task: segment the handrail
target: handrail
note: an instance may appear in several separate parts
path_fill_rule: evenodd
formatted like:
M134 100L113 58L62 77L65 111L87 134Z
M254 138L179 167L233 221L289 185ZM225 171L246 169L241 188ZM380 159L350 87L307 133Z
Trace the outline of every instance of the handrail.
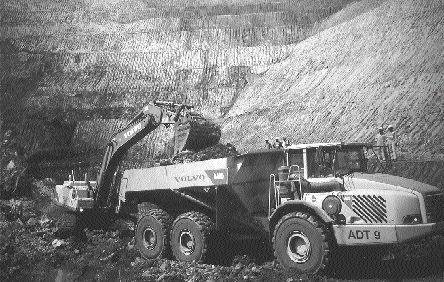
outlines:
M383 170L383 172L384 172L392 167L392 163L390 151L389 145L388 147L387 145L379 146L374 145L370 147L370 148L375 156L376 156L376 159L379 165ZM377 152L376 154L375 148L382 148L383 159L381 162L380 156ZM385 165L382 163L385 162Z
M270 174L270 178L268 198L268 217L271 217L271 192L272 186L274 190L275 188L274 189L275 185L275 176L274 174ZM276 201L276 198L275 199Z
M301 175L301 171L303 174L303 169L302 171L299 165L292 165L291 164L289 173L291 176L292 168L292 167L296 167L297 169L297 171L296 171L298 175L299 189L299 195L301 198L302 200L302 188Z
M277 188L276 183L276 182L280 182L275 180L277 179L276 178L274 174L274 180L273 187L274 191L275 203L275 208L276 210L279 204L279 202L278 202L280 199L280 194Z

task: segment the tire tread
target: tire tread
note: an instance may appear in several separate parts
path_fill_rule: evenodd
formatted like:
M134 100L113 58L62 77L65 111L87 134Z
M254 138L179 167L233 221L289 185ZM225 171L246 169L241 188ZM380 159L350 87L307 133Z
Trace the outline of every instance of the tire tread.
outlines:
M314 216L304 212L290 212L282 217L278 222L273 232L272 243L274 247L276 242L275 242L277 231L282 224L287 220L294 218L299 218L307 221L314 226L321 236L324 251L323 260L319 268L316 272L322 272L327 271L327 267L329 263L331 254L330 245L332 238L332 234L322 222ZM275 247L273 252L275 257L278 258L276 249Z
M170 254L170 239L169 232L171 228L172 220L171 216L165 211L161 209L143 206L139 206L138 218L137 225L138 225L141 219L148 216L152 217L160 223L162 227L163 235L163 241L164 247L161 253L157 258L167 258ZM139 251L142 256L144 255Z
M208 239L213 233L215 229L215 223L211 218L200 212L192 211L181 214L174 221L172 225L173 227L179 220L186 219L190 219L199 226L199 228L203 235L204 240L202 250L202 257L196 262L204 262L206 259L209 252ZM173 228L171 228L171 235L172 237Z

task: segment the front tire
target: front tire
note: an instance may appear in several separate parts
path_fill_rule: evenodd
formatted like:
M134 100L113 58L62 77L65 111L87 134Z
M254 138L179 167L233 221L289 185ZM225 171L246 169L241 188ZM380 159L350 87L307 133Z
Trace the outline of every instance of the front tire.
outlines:
M169 232L172 220L168 213L161 209L150 209L146 210L142 209L139 213L139 218L136 229L135 238L136 246L142 257L147 259L164 258L168 256L169 250Z
M171 234L171 246L172 252L175 258L180 261L191 262L193 261L202 262L207 258L210 238L215 229L215 224L209 217L199 212L188 212L178 216L172 225Z
M277 259L284 267L293 269L300 273L309 273L313 274L325 269L328 262L330 253L329 248L328 233L324 225L314 217L308 214L300 212L292 212L282 217L279 221L274 231L273 242L274 254Z

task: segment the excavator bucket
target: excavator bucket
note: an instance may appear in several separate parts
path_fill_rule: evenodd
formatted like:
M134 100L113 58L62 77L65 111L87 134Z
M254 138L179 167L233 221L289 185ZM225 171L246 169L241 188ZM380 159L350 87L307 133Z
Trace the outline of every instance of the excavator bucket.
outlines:
M185 150L189 150L198 151L217 144L221 137L221 130L218 125L204 118L200 115L195 113L190 112L180 118L175 124L174 131L174 153L176 154Z

